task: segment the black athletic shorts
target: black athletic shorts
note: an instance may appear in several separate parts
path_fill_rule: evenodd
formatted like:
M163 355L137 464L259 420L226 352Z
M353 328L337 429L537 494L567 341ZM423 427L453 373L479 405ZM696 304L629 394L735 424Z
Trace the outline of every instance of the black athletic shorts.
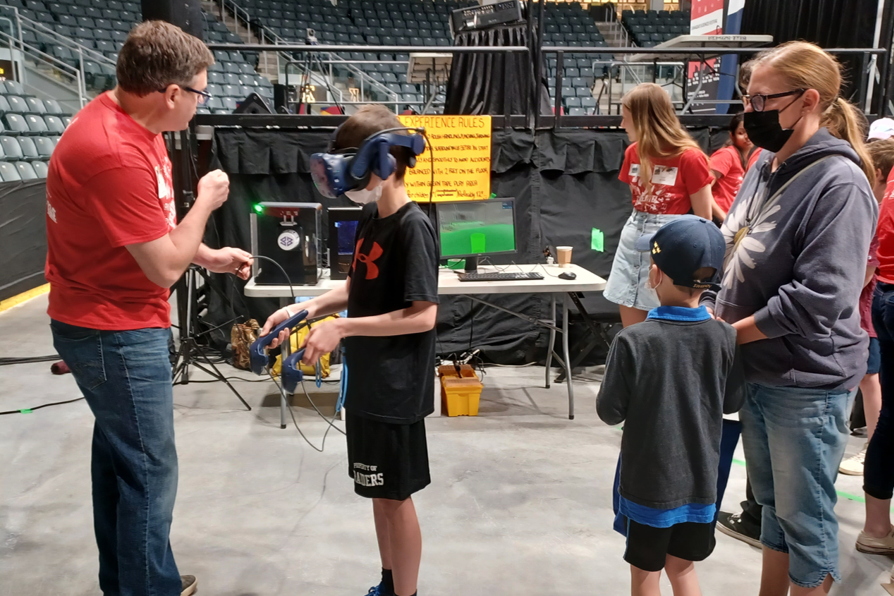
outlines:
M714 551L715 541L713 524L701 523L682 523L666 528L658 528L640 524L628 519L627 546L624 558L628 563L645 571L654 572L664 569L667 554L688 561L703 561Z
M349 409L346 418L346 428L349 474L354 481L355 491L361 497L404 500L431 483L424 420L411 424L392 424L372 420L351 414Z

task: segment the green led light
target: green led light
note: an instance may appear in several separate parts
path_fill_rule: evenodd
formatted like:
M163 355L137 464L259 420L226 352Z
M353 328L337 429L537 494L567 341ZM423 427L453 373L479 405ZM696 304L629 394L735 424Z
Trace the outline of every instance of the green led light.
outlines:
M255 204L253 207L254 211L259 214L263 214L264 208L261 204Z

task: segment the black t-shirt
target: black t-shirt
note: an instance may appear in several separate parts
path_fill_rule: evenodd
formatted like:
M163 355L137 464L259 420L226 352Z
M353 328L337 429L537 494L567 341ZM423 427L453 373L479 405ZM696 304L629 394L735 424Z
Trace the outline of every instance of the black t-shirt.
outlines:
M438 303L438 245L434 229L429 219L415 203L409 203L388 217L379 218L377 204L365 205L357 230L353 262L349 273L350 287L348 302L348 318L373 316L408 308L414 300ZM353 414L384 422L406 424L414 423L433 412L434 375L436 330L421 333L381 337L354 336L344 339L348 371L345 407Z

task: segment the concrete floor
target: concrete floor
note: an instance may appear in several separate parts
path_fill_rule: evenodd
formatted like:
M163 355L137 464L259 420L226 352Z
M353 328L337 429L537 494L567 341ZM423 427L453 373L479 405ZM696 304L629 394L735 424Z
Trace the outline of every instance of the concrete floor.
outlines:
M598 378L584 373L576 384L578 419L568 421L565 386L542 389L543 368L488 368L479 418L430 418L427 422L433 484L415 497L425 539L419 594L508 595L620 595L629 593L628 567L622 559L624 539L611 531L611 484L621 433L597 420L594 407ZM198 575L201 595L362 595L378 580L379 566L370 504L355 496L346 471L344 438L332 431L322 455L308 447L293 428L279 430L278 396L271 383L236 383L255 410L247 413L221 383L175 388L175 412L181 475L172 540L181 572ZM92 536L89 471L92 417L84 401L0 418L0 595L98 595L96 547ZM718 533L716 553L697 566L704 594L757 595L761 552ZM887 557L859 555L852 546L862 523L862 504L844 497L838 504L844 581L832 593L882 595L892 562ZM80 395L71 376L53 377L47 364L0 367L0 411L74 398ZM45 296L0 314L0 356L52 354ZM318 446L326 426L300 399L294 406L300 426ZM732 511L744 493L744 468L735 464L724 506ZM861 478L839 477L841 492L861 496ZM332 394L317 396L331 414ZM860 449L860 440L851 438L848 454ZM253 379L249 372L231 370L234 375Z

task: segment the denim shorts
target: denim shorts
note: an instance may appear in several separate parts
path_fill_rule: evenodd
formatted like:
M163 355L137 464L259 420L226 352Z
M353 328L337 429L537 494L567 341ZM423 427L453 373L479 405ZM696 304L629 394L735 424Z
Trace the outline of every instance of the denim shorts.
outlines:
M679 217L680 215L650 214L634 210L632 214L623 227L611 270L603 295L607 300L620 305L648 311L659 306L657 295L651 290L645 288L651 264L650 254L637 251L634 247L635 241L641 236L655 233L663 225Z
M745 404L740 413L747 470L756 501L762 506L761 542L769 549L789 554L789 577L794 584L806 588L818 587L829 574L837 581L841 579L838 561L838 522L834 511L837 495L834 484L848 438L848 413L856 391L829 391L816 389L773 387L749 384Z

